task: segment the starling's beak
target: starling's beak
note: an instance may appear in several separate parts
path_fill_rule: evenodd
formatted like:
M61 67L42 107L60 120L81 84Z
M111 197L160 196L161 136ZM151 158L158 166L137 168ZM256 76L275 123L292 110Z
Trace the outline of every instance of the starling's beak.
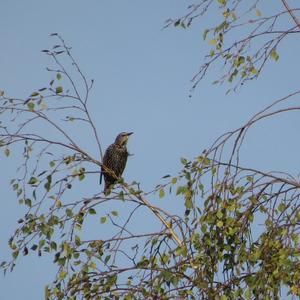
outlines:
M128 136L132 135L134 133L132 132L128 132L127 135Z

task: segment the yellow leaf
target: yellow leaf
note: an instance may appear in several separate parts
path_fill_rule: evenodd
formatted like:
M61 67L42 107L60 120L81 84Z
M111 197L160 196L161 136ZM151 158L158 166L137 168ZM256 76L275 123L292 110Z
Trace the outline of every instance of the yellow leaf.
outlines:
M192 261L190 261L190 264L193 269L198 269L199 268L199 264L195 263Z
M276 61L278 61L279 57L279 56L275 49L273 49L270 53L270 57Z
M253 66L251 69L251 73L255 75L259 73L258 72Z
M165 195L164 189L160 189L159 192L159 197L160 199L164 197Z
M257 17L260 17L262 15L260 10L256 9L256 11L255 12Z
M215 39L211 39L209 42L210 45L215 46L217 44L217 40Z
M62 270L59 274L59 279L62 280L66 277L67 273L66 271Z
M62 206L62 202L61 201L57 199L55 203L56 207L59 208Z
M291 287L291 292L295 295L300 296L300 286L299 285L295 286L295 285Z
M95 262L91 262L89 265L90 268L94 269L98 268L96 266L96 263Z
M227 8L227 10L223 12L223 15L226 19L230 14L230 12Z

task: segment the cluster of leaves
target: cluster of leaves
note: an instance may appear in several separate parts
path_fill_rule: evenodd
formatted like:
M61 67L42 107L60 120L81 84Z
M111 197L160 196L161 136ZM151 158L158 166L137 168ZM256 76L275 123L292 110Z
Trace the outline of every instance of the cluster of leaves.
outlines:
M191 90L194 90L199 83L205 76L207 72L217 61L223 65L223 74L212 83L217 84L221 84L226 81L230 83L235 82L234 89L248 81L258 77L266 63L269 59L278 61L279 57L278 50L280 44L292 34L300 33L300 24L293 14L300 8L289 9L279 3L276 12L268 15L268 12L263 12L258 8L267 5L264 0L252 1L220 0L203 0L196 4L190 5L188 13L178 19L169 19L166 23L166 27L173 25L176 27L187 28L191 26L195 19L202 18L210 13L214 14L213 19L220 19L219 23L213 25L203 31L203 39L208 41L210 49L206 57L206 61L201 65L199 70L192 79L193 85ZM219 11L219 18L215 18L215 11ZM285 0L281 0L282 4L286 4Z
M279 297L282 286L287 286L290 294L299 295L299 222L300 218L299 203L299 184L293 181L287 182L282 182L281 178L261 174L257 171L249 171L240 167L228 167L202 156L193 161L186 163L184 173L187 181L185 185L177 187L177 192L183 195L187 205L191 194L190 189L195 195L193 202L193 210L194 214L188 227L190 231L188 244L190 263L200 274L191 281L199 283L198 289L194 289L196 298L200 296L204 299L255 299L259 298L268 299L275 299ZM203 193L205 180L212 182L208 192ZM235 176L238 171L240 176Z

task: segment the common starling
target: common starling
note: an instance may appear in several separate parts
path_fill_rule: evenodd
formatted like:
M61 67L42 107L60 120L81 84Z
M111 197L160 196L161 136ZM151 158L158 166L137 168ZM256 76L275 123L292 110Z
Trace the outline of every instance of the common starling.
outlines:
M112 187L116 182L123 172L125 168L127 160L129 154L126 147L129 136L134 132L121 132L116 138L114 143L109 146L105 152L103 159L103 165L101 168L100 185L102 181L102 176L104 176L105 185L104 190L104 194L107 195L109 194Z

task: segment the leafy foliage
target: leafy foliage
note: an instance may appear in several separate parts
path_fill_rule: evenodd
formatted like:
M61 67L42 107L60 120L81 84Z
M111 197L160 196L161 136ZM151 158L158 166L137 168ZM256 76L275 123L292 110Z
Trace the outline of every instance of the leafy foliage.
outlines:
M279 57L278 50L282 42L291 36L300 33L300 23L295 14L300 7L291 9L285 0L278 1L274 6L277 10L271 9L267 11L259 9L262 7L269 7L267 1L261 0L256 1L230 0L200 0L197 4L189 5L187 14L177 19L169 19L166 23L165 27L172 25L183 28L189 28L198 19L208 17L208 24L213 18L219 23L212 24L210 28L203 29L203 39L206 40L210 47L205 62L201 65L199 70L192 79L193 85L191 89L193 91L211 68L214 64L218 63L222 65L223 74L212 83L216 84L221 84L225 82L231 83L235 82L233 90L244 84L248 81L258 78L267 62L271 59L278 61ZM288 27L284 21L288 18L293 22L288 22ZM219 18L215 18L217 10Z

